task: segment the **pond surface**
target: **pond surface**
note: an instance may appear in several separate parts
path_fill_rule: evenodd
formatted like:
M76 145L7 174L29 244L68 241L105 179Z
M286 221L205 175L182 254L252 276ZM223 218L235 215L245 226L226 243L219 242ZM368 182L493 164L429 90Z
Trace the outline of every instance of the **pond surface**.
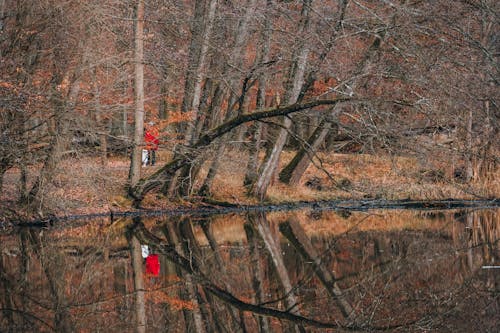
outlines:
M21 228L0 233L0 332L328 332L351 331L430 332L497 332L500 325L500 209L439 211L375 210L361 212L308 210L292 212L253 213L197 217L188 216L123 219L113 221L102 219L76 221L46 228Z

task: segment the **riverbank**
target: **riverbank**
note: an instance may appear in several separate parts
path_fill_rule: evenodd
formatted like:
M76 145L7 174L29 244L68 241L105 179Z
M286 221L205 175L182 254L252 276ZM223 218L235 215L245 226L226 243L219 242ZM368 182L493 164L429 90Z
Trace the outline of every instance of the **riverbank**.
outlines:
M299 186L288 186L277 181L271 185L264 203L246 195L246 189L242 186L246 159L238 157L238 152L230 152L214 183L210 200L194 196L189 200L178 199L170 201L160 193L152 193L147 195L143 202L142 208L153 211L176 210L180 211L216 207L243 207L283 205L290 205L315 202L330 202L354 200L360 202L437 202L450 199L459 200L489 200L500 197L499 176L489 180L467 184L453 176L452 170L447 166L431 168L420 166L414 159L398 157L390 158L359 154L332 154L321 156L321 167L311 164ZM98 159L90 157L76 158L68 158L60 163L58 172L52 183L46 186L41 207L32 207L31 212L17 204L19 197L19 169L10 169L4 177L4 185L0 204L1 212L0 221L18 220L31 220L39 218L87 215L92 214L118 214L137 211L131 208L132 203L125 195L125 189L129 163L126 157L109 157L106 165L102 165ZM161 152L157 166L143 168L143 174L147 175L155 171L169 159L168 153ZM37 172L36 167L29 171L28 183L33 181ZM292 155L285 153L283 157L285 162Z
M220 205L213 202L211 204L201 203L194 207L177 206L171 209L143 209L123 210L95 213L67 215L50 215L43 218L25 219L14 219L3 223L3 227L21 226L36 227L43 227L71 221L82 221L91 219L106 218L112 223L117 219L125 217L129 218L139 216L145 217L166 216L189 216L193 217L228 214L238 214L250 212L269 212L290 211L308 209L319 212L324 211L352 212L378 209L389 210L397 210L406 209L418 211L433 210L466 209L477 209L500 208L500 199L476 200L447 199L443 200L384 200L371 199L367 200L347 200L286 202L275 204L240 205L224 203Z

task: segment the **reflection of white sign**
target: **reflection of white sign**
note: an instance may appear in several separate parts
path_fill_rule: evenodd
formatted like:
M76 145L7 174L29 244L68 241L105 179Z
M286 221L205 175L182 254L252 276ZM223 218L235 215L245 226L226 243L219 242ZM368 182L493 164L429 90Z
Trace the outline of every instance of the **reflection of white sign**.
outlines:
M149 254L149 249L147 245L141 245L141 253L143 258L147 258Z
M482 266L482 269L500 269L500 266Z

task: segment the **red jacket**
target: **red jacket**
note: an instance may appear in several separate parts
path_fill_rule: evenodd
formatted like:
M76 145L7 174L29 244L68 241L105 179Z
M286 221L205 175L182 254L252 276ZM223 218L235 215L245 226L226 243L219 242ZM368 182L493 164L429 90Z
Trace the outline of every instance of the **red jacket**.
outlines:
M160 270L160 266L158 254L150 254L146 259L146 274L149 275L156 276L154 277L159 276Z
M157 150L158 148L159 142L158 135L157 131L153 130L147 130L145 133L145 137L144 137L146 145L146 149L149 150Z

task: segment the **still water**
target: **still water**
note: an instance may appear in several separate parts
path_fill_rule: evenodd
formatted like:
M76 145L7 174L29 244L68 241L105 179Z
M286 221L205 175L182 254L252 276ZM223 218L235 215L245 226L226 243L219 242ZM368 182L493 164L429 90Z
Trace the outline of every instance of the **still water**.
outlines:
M0 235L0 332L336 332L349 331L432 332L498 332L500 325L500 209L478 210L414 211L406 210L376 210L359 212L306 210L290 212L252 213L197 217L188 216L123 219L111 221L106 219L74 221L46 228L27 228L4 230Z

